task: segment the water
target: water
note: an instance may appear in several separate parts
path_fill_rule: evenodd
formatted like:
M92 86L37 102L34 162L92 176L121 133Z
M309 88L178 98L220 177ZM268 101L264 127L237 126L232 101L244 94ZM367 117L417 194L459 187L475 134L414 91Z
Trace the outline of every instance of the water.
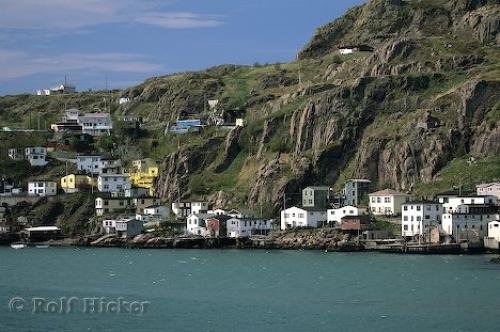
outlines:
M363 331L497 331L500 324L498 309L500 302L500 265L489 264L489 256L409 256L360 253L332 253L297 251L140 250L55 248L14 250L9 248L0 248L0 331L289 331ZM83 312L83 298L104 297L107 302L121 297L129 301L146 301L150 304L144 313ZM32 312L33 297L56 301L61 297L75 297L75 308L68 312L49 313L38 307L36 314ZM25 305L18 313L18 303L10 311L9 300L16 297L21 298Z

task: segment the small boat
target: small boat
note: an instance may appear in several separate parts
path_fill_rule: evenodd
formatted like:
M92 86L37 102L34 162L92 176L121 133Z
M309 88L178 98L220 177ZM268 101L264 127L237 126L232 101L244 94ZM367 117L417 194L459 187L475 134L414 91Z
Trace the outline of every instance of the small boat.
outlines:
M47 244L39 244L41 245L36 245L36 248L40 249L44 249L49 248L49 245Z
M23 249L27 247L28 246L24 243L13 243L10 245L12 249Z

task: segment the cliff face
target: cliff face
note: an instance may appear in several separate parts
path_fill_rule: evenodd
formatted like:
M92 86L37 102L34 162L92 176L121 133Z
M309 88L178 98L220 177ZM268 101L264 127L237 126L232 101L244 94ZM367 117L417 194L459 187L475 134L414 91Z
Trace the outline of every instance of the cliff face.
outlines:
M275 84L266 84L273 75L261 75L263 68L245 69L254 73L247 77L248 97L254 102L245 110L249 125L238 132L231 132L217 148L224 155L215 159L210 168L220 171L228 167L238 154L246 159L238 170L236 184L232 189L219 191L216 200L219 205L225 202L221 197L234 203L231 192L245 191L239 202L254 207L263 206L279 207L285 194L293 198L302 186L312 184L338 184L346 177L367 177L380 187L387 186L408 191L414 190L416 184L435 181L443 168L453 159L471 156L482 158L496 156L500 150L500 140L498 46L499 1L482 0L432 1L371 0L364 6L351 9L342 17L320 29L301 53L297 62L281 65L280 73L293 78L294 71L302 70L302 80L272 80ZM373 47L374 51L344 56L336 55L337 46L363 44ZM163 176L158 185L164 197L169 198L177 182ZM176 153L168 158L163 174L169 174L185 162ZM211 84L215 96L229 89L227 76L222 76L220 85ZM205 151L196 157L208 161ZM239 73L239 68L227 74Z
M442 181L443 171L458 159L495 160L500 151L500 79L498 38L500 0L370 0L364 5L351 9L343 16L319 29L300 53L297 61L282 64L247 66L224 65L203 71L157 77L119 93L132 99L130 103L117 109L114 114L140 115L146 118L148 128L155 132L155 156L161 159L161 173L156 190L166 201L184 198L209 199L218 206L229 205L276 211L285 199L289 204L298 199L298 191L304 185L325 184L339 187L348 177L367 177L378 187L387 187L415 192L421 184ZM231 131L209 128L201 133L176 136L163 134L163 130L179 118L193 117L207 119L214 115L205 101L218 98L220 106L229 116L245 118L245 126ZM338 53L338 47L361 44L372 47L373 51L343 55ZM500 166L497 162L490 167L500 174ZM469 182L494 179L477 177ZM456 181L454 185L463 184L459 173ZM149 148L142 148L145 156L151 152ZM140 141L138 146L149 146Z

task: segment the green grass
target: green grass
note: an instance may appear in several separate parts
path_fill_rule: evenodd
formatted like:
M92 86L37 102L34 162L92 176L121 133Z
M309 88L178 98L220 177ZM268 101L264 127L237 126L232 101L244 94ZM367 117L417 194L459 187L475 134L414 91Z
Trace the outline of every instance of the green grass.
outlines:
M456 159L450 162L439 174L435 181L428 183L421 183L416 185L415 190L416 196L429 197L437 193L453 189L453 188L462 186L463 191L475 191L475 185L485 182L497 181L500 180L500 155L493 157L489 157L473 162L469 162L467 157Z

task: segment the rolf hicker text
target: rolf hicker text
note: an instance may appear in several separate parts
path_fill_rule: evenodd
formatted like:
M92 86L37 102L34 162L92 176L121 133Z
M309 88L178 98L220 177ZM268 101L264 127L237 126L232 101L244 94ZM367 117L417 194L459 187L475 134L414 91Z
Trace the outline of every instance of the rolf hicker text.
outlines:
M41 297L24 298L20 297L14 297L9 300L8 307L11 312L26 312L34 314L39 314L43 313L50 314L68 314L79 313L93 315L108 314L121 315L119 314L141 316L147 313L150 303L149 301L131 301L121 297L113 299L102 297L62 297L54 299L49 299Z

